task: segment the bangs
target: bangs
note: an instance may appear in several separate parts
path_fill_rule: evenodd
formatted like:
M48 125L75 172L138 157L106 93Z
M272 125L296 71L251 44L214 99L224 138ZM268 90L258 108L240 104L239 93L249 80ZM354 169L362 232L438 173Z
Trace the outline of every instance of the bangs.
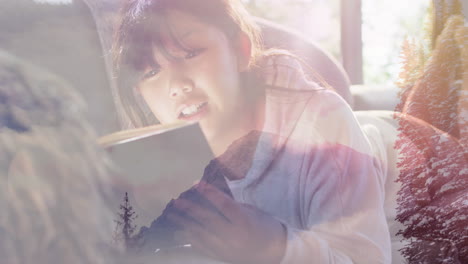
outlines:
M182 42L173 32L167 18L167 13L171 10L179 10L188 14L199 13L203 13L198 18L205 17L211 12L199 10L201 8L190 4L180 5L177 0L173 0L170 4L162 5L167 1L162 1L158 8L154 8L149 7L136 13L132 12L133 20L129 23L122 23L126 28L121 28L121 32L125 32L124 37L121 41L121 63L131 67L134 71L139 72L143 71L148 66L157 66L158 64L153 55L154 48L159 50L163 56L169 60L174 60L179 58L173 55L168 51L166 44L168 40L176 48L187 53L194 50ZM202 19L203 22L207 22Z
M161 14L158 16L152 16L151 19L142 19L130 24L126 30L126 35L121 45L122 51L121 55L122 60L121 63L136 72L141 72L147 67L157 65L153 55L153 51L154 47L160 47L163 42L163 32L167 32L169 29L165 20L165 14Z

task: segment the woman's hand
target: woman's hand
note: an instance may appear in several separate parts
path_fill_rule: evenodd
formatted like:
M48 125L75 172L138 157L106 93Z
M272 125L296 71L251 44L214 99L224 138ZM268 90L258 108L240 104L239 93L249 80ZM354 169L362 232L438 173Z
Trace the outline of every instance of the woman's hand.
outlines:
M171 211L168 215L169 219L183 228L176 233L176 240L188 241L196 248L210 257L233 263L254 263L259 264L266 263L271 264L280 263L285 251L286 241L286 231L284 226L278 221L266 213L251 206L238 203L212 185L203 182L194 187L198 192L213 204L217 211L200 205L189 200L181 198L174 200L174 207L184 212L186 216Z

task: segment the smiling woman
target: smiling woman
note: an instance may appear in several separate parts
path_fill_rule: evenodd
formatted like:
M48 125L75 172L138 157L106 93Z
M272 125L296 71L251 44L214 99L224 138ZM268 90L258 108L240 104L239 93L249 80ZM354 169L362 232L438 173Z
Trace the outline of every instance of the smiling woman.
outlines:
M228 40L227 36L215 27L203 23L189 15L175 10L166 13L166 23L171 26L162 32L153 51L153 60L145 68L142 79L136 87L158 120L162 123L170 123L178 120L199 121L205 135L209 141L226 141L221 148L224 148L236 138L257 127L257 116L248 114L256 112L256 104L251 103L255 94L253 89L244 86L240 87L240 77L239 73L247 68L250 45L242 47L242 36L232 42ZM249 41L244 37L245 42Z
M169 204L161 217L172 227L178 227L173 238L182 245L191 244L195 250L211 258L231 263L307 263L313 260L319 263L390 263L390 240L385 217L380 183L385 182L385 173L379 163L374 161L374 153L349 107L341 97L318 83L307 79L299 59L287 51L263 50L258 40L258 31L239 0L128 0L124 4L114 46L116 70L122 102L135 127L150 124L149 115L163 124L183 120L198 121L204 134L222 169L216 172L216 177L227 181L232 197L203 180ZM158 247L151 242L157 240L151 232L144 237L143 248L152 252ZM190 198L193 192L202 197L210 206ZM158 217L152 225L157 226L160 221Z
M226 9L219 1L209 1L211 8L202 8L194 1L175 1L167 5L172 6L173 10L156 12L147 19L133 24L122 23L121 36L116 47L122 48L116 61L121 61L118 75L121 81L119 88L124 105L136 126L150 122L146 117L153 115L160 123L170 123L178 120L199 121L206 137L217 143L213 148L220 154L235 139L253 129L258 129L261 123L258 116L246 113L257 113L258 102L261 91L242 85L240 75L253 65L260 51L256 33L252 23L235 24L243 9L235 8L237 1L232 1L231 16L222 17L216 10L217 8ZM209 18L205 21L197 18L192 13ZM145 115L137 114L140 110L147 111Z

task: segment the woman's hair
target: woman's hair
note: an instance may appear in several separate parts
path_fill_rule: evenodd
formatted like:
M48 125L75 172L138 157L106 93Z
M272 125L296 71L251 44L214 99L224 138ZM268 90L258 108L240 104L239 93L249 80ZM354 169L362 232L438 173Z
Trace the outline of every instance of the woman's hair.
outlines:
M245 86L254 87L259 85L263 76L264 66L272 61L268 58L279 57L287 58L294 60L286 63L299 69L299 77L313 80L330 89L328 84L309 66L304 61L287 51L278 49L264 49L261 40L260 31L252 16L246 11L240 0L125 0L121 10L121 19L114 36L113 54L115 74L117 81L117 99L122 107L117 107L124 128L144 127L158 122L140 95L134 89L138 81L138 77L145 68L156 63L152 55L154 46L161 46L163 32L171 32L166 20L167 12L171 10L177 10L191 15L203 22L216 27L234 42L240 33L246 34L251 43L251 51L247 71L241 73L241 81ZM170 35L176 44L183 49L185 49L183 44L171 34ZM305 74L302 68L306 70Z
M259 35L259 31L251 16L247 13L240 0L125 0L121 10L121 20L116 31L113 49L115 73L117 80L118 92L125 114L130 120L131 126L136 127L148 125L155 122L154 118L149 109L145 109L145 103L137 96L132 88L136 85L139 72L152 63L152 47L161 41L161 32L167 31L167 24L165 20L168 10L177 10L192 15L204 23L215 26L231 40L236 38L241 32L247 35L251 43L251 54L249 65L253 66L263 51Z

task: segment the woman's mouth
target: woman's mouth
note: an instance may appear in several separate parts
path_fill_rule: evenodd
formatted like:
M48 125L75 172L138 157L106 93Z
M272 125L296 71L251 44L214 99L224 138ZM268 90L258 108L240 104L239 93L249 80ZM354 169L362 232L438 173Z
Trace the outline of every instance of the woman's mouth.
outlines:
M208 109L208 102L204 102L199 104L187 106L182 109L178 117L179 119L189 121L197 121L201 119L206 113Z

